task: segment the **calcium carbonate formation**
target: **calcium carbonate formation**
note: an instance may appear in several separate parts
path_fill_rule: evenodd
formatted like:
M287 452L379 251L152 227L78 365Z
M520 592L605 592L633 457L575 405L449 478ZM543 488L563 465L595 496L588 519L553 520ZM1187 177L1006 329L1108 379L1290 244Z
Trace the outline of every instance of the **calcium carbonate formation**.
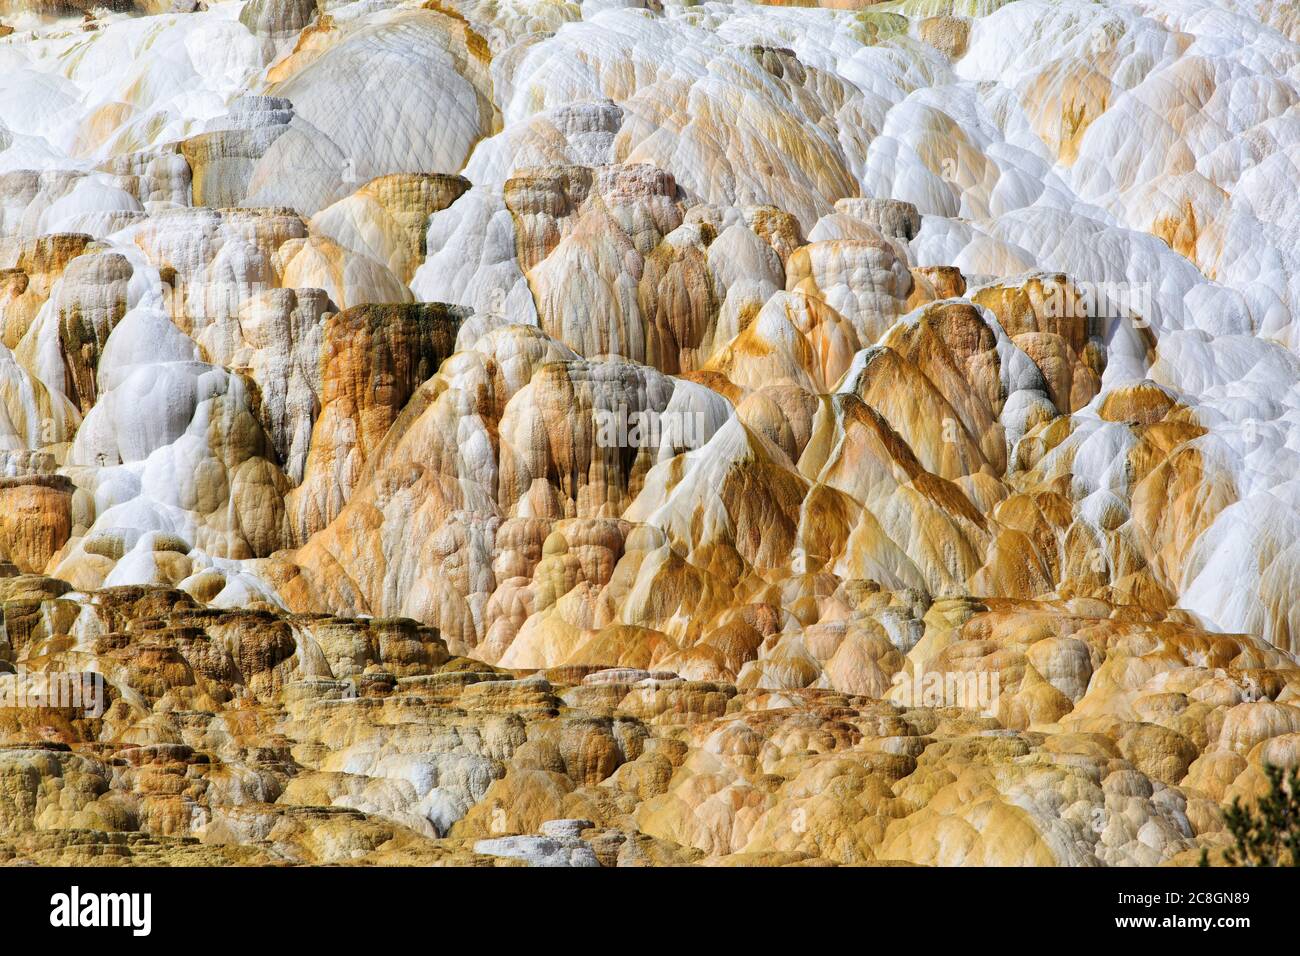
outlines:
M1263 792L1265 764L1300 764L1300 14L1271 0L828 0L822 8L671 0L176 0L0 0L0 691L52 704L0 708L0 861L339 862L629 865L827 861L1066 865L1189 862L1229 841L1219 806ZM98 712L48 695L52 673L96 681Z

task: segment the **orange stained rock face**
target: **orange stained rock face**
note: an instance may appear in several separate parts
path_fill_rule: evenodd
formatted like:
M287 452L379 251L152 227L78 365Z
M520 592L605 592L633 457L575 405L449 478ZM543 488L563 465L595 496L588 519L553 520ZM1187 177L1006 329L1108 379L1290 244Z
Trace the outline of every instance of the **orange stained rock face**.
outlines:
M0 487L0 498L3 502L0 537L6 544L5 560L23 572L32 573L41 571L67 540L71 531L71 508L72 488L69 482L56 476L35 477L28 479L7 479Z
M6 678L34 694L41 661L95 661L93 707L7 708L0 719L6 823L0 841L5 859L80 860L97 846L135 863L244 861L487 864L502 862L487 838L552 831L573 819L572 851L601 865L786 862L1059 865L1182 860L1225 839L1217 800L1260 792L1262 761L1284 755L1300 732L1300 711L1290 705L1300 673L1289 657L1248 636L1208 633L1183 620L1085 600L1063 602L943 600L921 608L913 597L863 586L834 596L844 610L837 623L801 627L772 602L737 607L705 642L722 655L769 651L744 667L739 681L681 677L664 666L684 662L661 635L660 662L591 663L517 673L451 654L436 630L406 619L343 619L258 608L216 610L177 590L127 587L78 594L54 579L12 574L0 580L9 652L20 667ZM609 636L623 651L655 644L625 628ZM893 623L909 618L917 623L905 653ZM41 778L60 782L58 801L39 788ZM437 768L437 784L420 783L420 768ZM84 832L75 848L60 837L71 827Z

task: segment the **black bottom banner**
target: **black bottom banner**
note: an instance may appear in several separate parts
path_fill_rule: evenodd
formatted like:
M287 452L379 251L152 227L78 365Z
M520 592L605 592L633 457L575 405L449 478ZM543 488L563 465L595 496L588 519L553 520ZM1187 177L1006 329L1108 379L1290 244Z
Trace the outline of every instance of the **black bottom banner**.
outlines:
M908 933L919 943L1016 941L1016 949L1098 939L1181 943L1194 933L1219 945L1259 931L1279 935L1289 926L1296 884L1289 872L1263 869L913 869L909 868L608 870L303 868L143 869L53 869L20 866L0 869L0 891L6 928L24 936L98 938L120 944L301 945L346 946L381 943L417 933L432 944L461 944L474 925L491 930L495 944L541 932L555 944L570 936L612 940L630 931L651 947L688 927L693 940L809 943L811 932L842 931Z

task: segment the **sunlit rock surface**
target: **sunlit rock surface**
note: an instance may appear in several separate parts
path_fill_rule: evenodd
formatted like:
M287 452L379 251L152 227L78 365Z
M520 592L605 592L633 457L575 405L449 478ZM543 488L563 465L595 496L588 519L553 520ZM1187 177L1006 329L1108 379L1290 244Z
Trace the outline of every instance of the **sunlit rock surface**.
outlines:
M0 799L0 860L75 863L435 863L540 866L847 863L1126 865L1189 862L1226 841L1219 805L1261 793L1264 765L1300 761L1300 53L1300 18L1269 2L909 0L800 6L613 2L143 2L100 6L7 0L0 14L0 694ZM104 705L56 698L74 684Z

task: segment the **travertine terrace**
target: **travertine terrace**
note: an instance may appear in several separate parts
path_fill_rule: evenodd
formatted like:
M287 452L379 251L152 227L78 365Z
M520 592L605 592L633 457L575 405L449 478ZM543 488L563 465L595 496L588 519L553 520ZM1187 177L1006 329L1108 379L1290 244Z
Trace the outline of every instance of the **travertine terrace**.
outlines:
M1261 793L1264 766L1300 763L1300 10L1271 0L831 0L820 7L664 0L108 0L0 0L0 863L106 864L805 865L1189 864L1227 844L1221 805Z

